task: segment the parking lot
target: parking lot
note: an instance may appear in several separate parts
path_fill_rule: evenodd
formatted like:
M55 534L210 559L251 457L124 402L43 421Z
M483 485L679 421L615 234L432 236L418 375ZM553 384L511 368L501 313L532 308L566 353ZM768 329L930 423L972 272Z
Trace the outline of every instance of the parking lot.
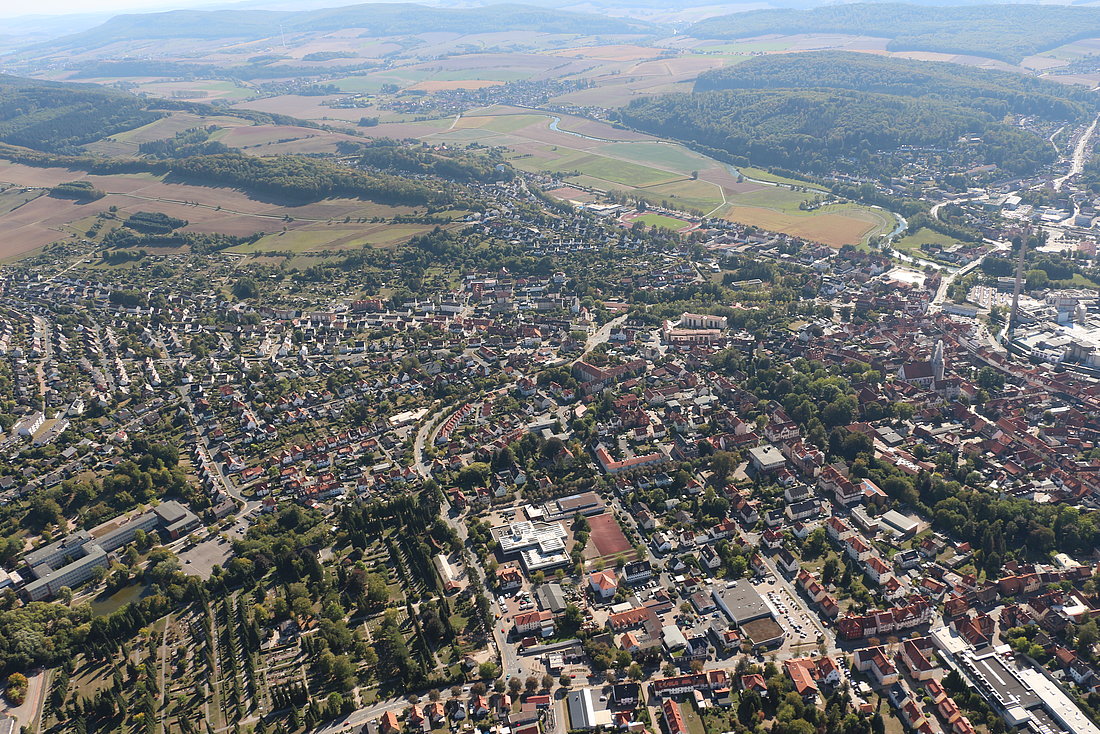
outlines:
M775 611L777 620L787 632L787 639L784 643L783 648L796 653L804 652L808 647L816 647L821 633L814 615L807 611L801 599L794 598L786 588L773 578L769 578L757 585L757 589Z

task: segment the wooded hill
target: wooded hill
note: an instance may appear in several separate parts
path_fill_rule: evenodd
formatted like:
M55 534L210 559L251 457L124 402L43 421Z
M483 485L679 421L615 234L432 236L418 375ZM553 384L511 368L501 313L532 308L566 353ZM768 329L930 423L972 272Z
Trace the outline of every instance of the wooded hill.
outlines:
M946 164L991 163L1014 173L1026 173L1054 160L1056 152L1042 136L1021 129L1005 115L1033 115L1050 121L1077 121L1092 115L1096 105L1080 90L1009 73L988 71L951 64L915 61L844 52L822 52L758 57L731 68L700 76L693 94L675 94L636 100L620 110L620 119L630 126L764 165L827 174L841 163L851 170L874 175L895 175L903 164L893 153L909 146L928 148Z
M181 10L159 13L126 14L117 16L97 27L29 48L27 52L93 49L118 42L176 38L207 39L256 39L295 33L342 31L350 28L363 30L366 36L414 35L440 29L463 34L520 30L572 34L622 34L654 32L655 26L645 22L515 4L502 4L466 9L433 8L410 3L377 3L304 11L227 10Z
M892 51L928 51L982 56L1017 63L1027 56L1077 40L1100 36L1100 9L1057 5L1030 5L1018 4L951 6L924 6L896 3L857 3L825 6L811 9L772 9L751 11L708 19L691 26L685 33L700 38L734 39L773 34L830 33L871 36L890 39L886 49Z
M212 115L225 114L208 105L144 98L98 85L51 82L0 74L0 142L56 154L80 154L82 145L150 123L164 116L166 111L179 110ZM312 127L317 125L282 116L248 111L233 111L235 116L261 123L276 124L294 124Z
M411 177L395 162L382 159L367 162L374 170L347 167L321 158L294 155L250 156L208 139L210 131L202 127L185 131L170 139L143 144L139 149L147 158L90 156L81 146L156 120L167 108L183 109L203 114L218 114L206 105L176 104L163 100L149 100L95 85L56 83L0 75L0 157L30 165L63 166L100 174L147 172L169 175L187 183L232 187L258 197L291 202L314 201L331 197L363 198L385 204L478 207L471 192L430 176ZM292 118L233 112L238 116L269 123L280 122L317 127ZM440 176L451 170L441 163L429 172ZM80 192L65 189L55 194L72 196Z

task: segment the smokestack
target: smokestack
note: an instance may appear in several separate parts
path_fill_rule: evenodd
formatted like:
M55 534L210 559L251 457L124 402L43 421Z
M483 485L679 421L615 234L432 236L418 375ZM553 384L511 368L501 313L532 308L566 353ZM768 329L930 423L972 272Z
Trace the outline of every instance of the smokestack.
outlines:
M1024 283L1024 273L1025 255L1031 231L1030 226L1025 226L1022 240L1017 259L1013 297L1009 325L1009 333L1013 332L1018 322L1019 306L1019 299Z

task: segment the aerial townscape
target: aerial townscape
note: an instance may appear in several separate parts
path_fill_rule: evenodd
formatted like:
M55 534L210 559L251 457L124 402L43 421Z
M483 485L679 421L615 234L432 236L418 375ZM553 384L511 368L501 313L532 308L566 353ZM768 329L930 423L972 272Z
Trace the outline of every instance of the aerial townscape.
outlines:
M1100 734L1100 155L1100 6L1069 4L587 2L338 5L338 0L108 0L97 5L45 0L0 12L0 734L1038 734Z

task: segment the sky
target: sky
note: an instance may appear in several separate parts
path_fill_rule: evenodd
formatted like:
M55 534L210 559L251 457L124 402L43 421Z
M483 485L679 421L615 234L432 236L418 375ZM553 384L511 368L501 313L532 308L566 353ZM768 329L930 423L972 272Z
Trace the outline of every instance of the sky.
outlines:
M99 13L115 13L135 11L146 11L164 10L187 7L198 7L214 4L213 0L36 0L32 3L25 3L12 0L0 0L0 17L16 17L28 15L53 15Z

